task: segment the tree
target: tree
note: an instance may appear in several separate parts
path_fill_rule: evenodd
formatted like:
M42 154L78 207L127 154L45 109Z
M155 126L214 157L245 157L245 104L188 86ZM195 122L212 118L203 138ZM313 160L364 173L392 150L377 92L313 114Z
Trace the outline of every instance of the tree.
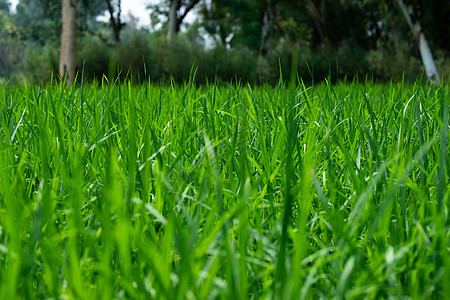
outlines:
M181 25L187 15L200 1L200 0L170 0L169 20L168 37L169 39L180 31Z
M321 40L323 45L327 47L329 50L331 47L331 43L329 38L328 35L325 24L322 17L321 17L319 12L316 6L312 0L306 0L307 5L306 6L309 12L314 20L317 29L320 35ZM325 3L324 0L323 3Z
M111 1L113 0L105 0L108 8L108 11L110 15L110 22L113 33L114 42L117 44L120 43L120 32L123 28L125 24L121 20L121 0Z
M7 38L7 29L9 21L9 3L4 0L0 0L0 40L2 41L0 44L0 79L7 72L8 66L8 56L9 48L6 42Z
M61 1L57 0L20 0L16 8L16 14L12 14L12 20L13 22L21 33L24 40L36 42L43 44L50 42L58 43L60 39L61 29Z
M153 22L160 22L160 16L167 16L167 38L170 39L180 31L181 25L185 19L188 14L202 1L200 0L161 0L160 3L147 6L152 10L152 18Z
M0 11L6 11L9 15L9 7L10 5L8 1L4 0L0 0Z
M205 7L201 13L204 15L205 23L205 30L214 37L218 37L224 46L239 47L244 46L256 52L261 56L265 56L273 49L279 47L281 43L288 44L295 44L301 41L309 41L310 36L309 29L305 26L307 19L306 1L274 0L212 0L210 5Z
M70 85L74 83L76 72L76 38L77 34L76 25L76 16L77 12L76 7L76 0L62 0L62 24L61 47L60 58L59 71L62 81L65 77L67 85Z
M269 42L272 37L275 19L277 12L277 1L269 0L212 0L209 8L205 6L202 12L206 21L205 26L206 31L212 35L220 39L222 45L239 47L244 46L255 51L263 55L266 53L269 47Z
M419 48L422 61L425 67L426 74L429 79L433 82L440 83L440 77L437 71L431 51L424 33L422 30L419 20L415 18L413 9L408 9L405 5L402 0L396 0L406 20L414 35Z
M433 49L438 48L450 53L450 39L445 37L450 37L450 26L448 26L448 17L450 14L450 1L446 0L417 0L413 2L418 2L415 11L420 11L417 17L420 21L420 23L426 34L427 39Z
M2 30L3 24L9 22L10 12L9 7L9 3L5 0L0 0L0 31Z
M218 0L211 0L210 5L203 6L200 12L205 20L203 26L207 33L213 37L220 46L228 46L230 41L236 34L237 23L230 3L224 1Z

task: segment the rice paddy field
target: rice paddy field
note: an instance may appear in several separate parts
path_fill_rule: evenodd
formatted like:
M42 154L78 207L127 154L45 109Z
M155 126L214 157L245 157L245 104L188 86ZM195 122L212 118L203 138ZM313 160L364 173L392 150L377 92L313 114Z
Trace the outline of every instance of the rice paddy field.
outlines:
M252 86L236 84L195 86L191 84L159 86L148 83L137 85L126 82L105 83L67 87L60 85L15 87L5 84L0 87L0 298L5 299L288 299L444 299L450 297L449 154L449 85L348 83L307 85Z

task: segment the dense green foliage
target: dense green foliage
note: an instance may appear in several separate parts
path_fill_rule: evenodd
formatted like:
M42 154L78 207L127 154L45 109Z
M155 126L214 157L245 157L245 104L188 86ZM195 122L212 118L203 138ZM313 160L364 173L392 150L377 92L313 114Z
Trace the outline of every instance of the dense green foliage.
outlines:
M80 71L85 66L85 81L100 80L104 75L114 79L117 66L126 74L130 69L136 78L169 84L171 76L181 84L186 79L191 66L199 67L197 79L201 82L219 80L227 82L237 77L244 82L277 84L279 77L279 61L285 75L295 68L307 82L320 82L331 72L334 79L352 78L356 76L373 78L378 82L403 81L411 83L421 77L423 70L417 41L406 22L395 0L310 0L296 1L276 0L165 0L155 1L147 8L152 23L147 27L138 27L136 19L119 9L121 1L97 0L77 0L77 26L78 30L77 51L77 66ZM19 83L32 79L35 84L48 83L58 72L61 25L61 0L20 0L13 14L6 0L0 0L0 81L12 79ZM429 43L440 75L447 81L450 76L450 42L447 38L449 30L447 19L450 12L450 2L446 0L412 0L404 2L415 12ZM174 1L178 2L177 17L177 38L170 41L166 39L168 26L167 21L170 4ZM108 18L99 21L96 17L107 14ZM107 1L112 5L112 23ZM187 18L186 11L191 11Z
M1 85L0 124L0 299L35 298L107 299L118 298L149 299L264 298L273 295L276 299L336 298L442 298L449 293L449 249L448 188L449 152L449 86L345 84L312 86L245 87L238 85L197 87L189 82L181 86L160 86L102 82L100 86L30 86L19 88Z

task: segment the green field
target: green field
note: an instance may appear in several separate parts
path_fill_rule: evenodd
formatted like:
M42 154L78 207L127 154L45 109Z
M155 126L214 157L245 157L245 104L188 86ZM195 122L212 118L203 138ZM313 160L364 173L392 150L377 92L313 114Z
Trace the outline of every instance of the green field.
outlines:
M443 299L450 296L449 223L449 86L355 83L324 84L308 87L304 85L250 86L236 84L196 87L188 83L178 86L102 82L104 83L65 88L61 85L16 87L0 85L0 298L139 299L253 299L382 298Z

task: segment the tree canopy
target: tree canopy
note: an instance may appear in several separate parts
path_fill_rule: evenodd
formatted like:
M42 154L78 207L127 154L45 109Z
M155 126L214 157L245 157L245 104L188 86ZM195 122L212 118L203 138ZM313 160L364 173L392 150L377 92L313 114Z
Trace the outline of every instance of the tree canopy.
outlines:
M251 59L243 60L256 65L247 67L254 69L254 78L276 71L278 63L289 64L295 55L299 56L299 68L311 67L319 77L326 74L331 65L340 64L339 76L365 74L382 78L384 73L394 73L395 60L400 62L395 66L417 77L420 72L418 39L408 26L395 0L304 0L298 1L276 0L162 0L149 3L147 12L151 17L152 27L136 28L127 25L127 16L122 15L121 0L79 0L77 4L77 28L80 41L78 51L87 56L96 56L91 52L97 50L107 55L108 62L97 73L105 72L123 58L117 57L124 47L133 47L130 43L144 42L144 46L129 53L139 53L140 57L131 59L143 63L158 51L157 47L169 47L163 36L181 35L170 47L186 47L187 54L194 47L201 47L193 52L191 64L195 62L200 66L210 64L213 69L227 69L227 73L233 73L234 55L245 53L259 58L257 63ZM58 47L61 31L61 0L20 0L13 15L8 1L0 0L0 24L13 24L19 40L26 44L35 43L43 47L50 44L54 48ZM442 37L450 37L450 28L447 24L447 18L450 13L450 2L445 0L410 0L405 3L419 23L438 62L438 67L443 73L450 72L448 65L450 49L450 40ZM177 66L162 66L157 68L160 75L169 76L169 71ZM98 20L100 15L108 15L106 22ZM218 54L230 57L221 62ZM379 65L384 61L391 65ZM171 57L172 64L177 60ZM98 43L96 47L92 47L93 43Z

